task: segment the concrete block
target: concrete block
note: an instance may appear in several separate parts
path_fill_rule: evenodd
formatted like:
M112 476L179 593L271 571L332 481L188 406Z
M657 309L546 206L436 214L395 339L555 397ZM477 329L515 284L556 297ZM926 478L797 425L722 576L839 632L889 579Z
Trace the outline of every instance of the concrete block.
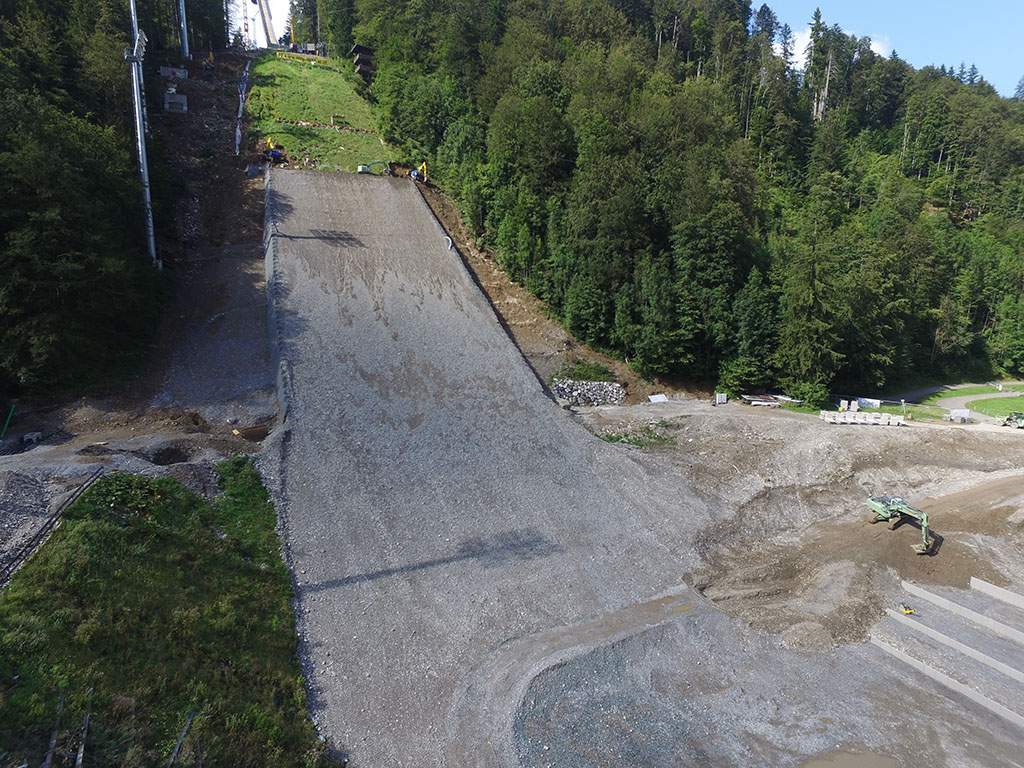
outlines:
M972 577L970 581L970 585L971 589L982 593L1008 604L1024 610L1024 595L1013 592L976 578Z

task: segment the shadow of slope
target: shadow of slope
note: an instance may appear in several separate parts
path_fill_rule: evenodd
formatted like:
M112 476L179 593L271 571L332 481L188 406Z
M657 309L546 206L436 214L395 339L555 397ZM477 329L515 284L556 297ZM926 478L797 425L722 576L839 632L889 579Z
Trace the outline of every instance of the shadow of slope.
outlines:
M544 558L563 552L564 548L533 528L526 528L499 533L489 539L474 537L463 541L455 551L449 555L405 565L368 572L308 585L304 588L311 592L322 592L395 576L399 576L470 560L476 561L486 568L498 567L515 560L526 561Z

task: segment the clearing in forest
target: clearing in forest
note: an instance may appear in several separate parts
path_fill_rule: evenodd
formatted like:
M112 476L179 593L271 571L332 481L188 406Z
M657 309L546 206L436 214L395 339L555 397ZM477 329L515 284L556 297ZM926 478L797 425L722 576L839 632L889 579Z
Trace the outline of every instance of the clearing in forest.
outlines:
M293 165L329 171L355 171L359 164L396 159L395 150L379 139L371 106L358 92L359 84L354 73L349 72L345 62L334 63L312 58L308 61L268 55L253 67L252 87L247 106L250 121L249 132L260 146L268 137L285 148Z

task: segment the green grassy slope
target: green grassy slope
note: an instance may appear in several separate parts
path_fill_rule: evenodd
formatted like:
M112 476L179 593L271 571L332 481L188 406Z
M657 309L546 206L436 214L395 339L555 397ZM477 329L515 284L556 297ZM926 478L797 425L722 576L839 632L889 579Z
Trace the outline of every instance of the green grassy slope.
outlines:
M268 55L253 67L251 92L247 104L251 132L262 144L268 136L274 143L283 145L297 168L307 157L313 166L321 169L354 171L359 164L379 160L392 160L395 156L394 150L381 142L376 133L376 125L370 104L359 94L355 76L345 67L324 62L315 63Z
M192 766L201 752L206 766L313 766L327 762L307 714L305 691L297 660L290 577L281 557L274 510L253 466L239 457L218 466L223 495L211 504L193 495L174 480L115 474L100 480L68 511L61 526L0 596L0 765L19 757L40 764L54 720L60 691L66 696L64 723L76 729L91 701L92 721L88 765L164 765L189 712L197 713L180 763Z
M1012 412L1024 412L1024 395L1017 397L997 398L981 399L967 403L970 409L994 418L1004 419Z
M995 386L987 385L978 385L939 391L922 400L926 404L941 404L941 400L956 397L962 397L995 393L999 391ZM1024 391L1024 385L1018 384L1004 385L1004 391Z

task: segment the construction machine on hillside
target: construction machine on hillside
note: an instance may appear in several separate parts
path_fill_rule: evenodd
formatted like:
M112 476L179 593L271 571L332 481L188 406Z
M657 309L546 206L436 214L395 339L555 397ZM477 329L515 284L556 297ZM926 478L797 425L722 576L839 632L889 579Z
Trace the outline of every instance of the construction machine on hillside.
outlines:
M1024 413L1018 412L1011 412L1006 418L1001 426L1005 426L1018 429L1024 429Z
M890 530L894 530L909 521L921 530L921 543L912 547L919 554L930 554L934 544L934 538L930 532L927 512L911 507L903 498L890 496L872 496L867 499L866 504L874 513L874 518L869 522L873 524L879 522L891 522Z

